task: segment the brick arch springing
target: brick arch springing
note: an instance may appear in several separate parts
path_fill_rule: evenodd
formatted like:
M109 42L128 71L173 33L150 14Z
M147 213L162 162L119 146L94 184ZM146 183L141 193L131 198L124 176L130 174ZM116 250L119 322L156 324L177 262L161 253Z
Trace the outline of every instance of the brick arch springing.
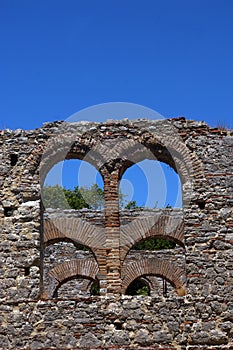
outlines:
M179 267L174 264L172 264L168 261L155 258L148 259L141 259L137 261L131 263L122 268L122 293L125 293L129 285L136 279L142 276L153 275L160 276L166 279L173 285L174 285L178 293L182 290L185 292L185 271Z
M182 218L180 215L174 216L176 215L171 216L165 213L135 219L128 224L121 226L120 235L120 256L122 263L126 256L132 247L139 242L146 239L150 237L163 237L174 241L183 247L184 247L184 223Z

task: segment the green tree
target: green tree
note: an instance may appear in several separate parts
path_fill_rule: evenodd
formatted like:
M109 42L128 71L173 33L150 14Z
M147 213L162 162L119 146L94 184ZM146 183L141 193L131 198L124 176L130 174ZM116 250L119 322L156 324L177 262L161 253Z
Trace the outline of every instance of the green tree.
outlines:
M52 186L46 185L43 189L43 197L42 195L43 203L45 208L55 208L68 209L70 208L78 210L83 208L96 209L102 209L104 202L104 193L102 189L98 187L95 183L91 188L87 188L81 187L80 189L77 185L73 190L69 189L65 189L59 185Z
M129 201L125 206L125 209L140 209L140 208L137 204L135 200L133 200Z
M42 192L42 198L44 207L47 208L55 208L68 209L69 207L69 205L66 199L65 192L64 194L64 189L59 185L51 186L45 185Z
M120 210L124 208L125 208L125 200L126 202L125 198L128 196L125 194L123 194L121 189L120 187L118 192L119 194L119 206Z
M66 209L70 208L78 210L84 208L95 209L95 210L104 208L104 190L97 185L98 184L93 184L90 188L86 187L80 187L76 186L73 190L69 189L66 189L59 185L51 186L46 184L43 189L43 201L45 208L57 208ZM124 206L125 196L119 189L119 205L121 209Z
M96 209L94 210L101 209L104 207L104 192L97 184L93 184L90 188L84 187L80 187L79 191L85 202L88 203L88 207L91 209Z
M136 292L137 295L149 296L150 294L150 290L148 286L144 285L143 287L139 288Z
M65 197L67 201L70 208L78 210L81 209L86 208L90 208L90 206L88 202L87 202L78 186L75 186L73 190L67 189L63 189Z

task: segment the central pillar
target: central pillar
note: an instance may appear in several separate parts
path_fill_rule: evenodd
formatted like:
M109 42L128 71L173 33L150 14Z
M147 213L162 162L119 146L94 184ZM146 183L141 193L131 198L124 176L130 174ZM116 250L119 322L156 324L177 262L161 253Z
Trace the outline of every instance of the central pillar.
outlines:
M121 290L121 279L120 268L121 266L119 253L120 235L119 205L118 185L119 173L118 169L106 175L104 180L105 198L105 222L106 244L106 257L107 289L107 294L120 294Z

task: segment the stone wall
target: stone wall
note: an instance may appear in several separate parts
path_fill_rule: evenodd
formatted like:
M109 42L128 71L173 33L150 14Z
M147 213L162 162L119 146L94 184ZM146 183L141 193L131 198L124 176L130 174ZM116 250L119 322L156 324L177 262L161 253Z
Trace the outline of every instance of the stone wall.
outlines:
M217 296L211 296L196 298L189 297L181 298L176 297L170 298L133 297L123 296L119 298L110 299L106 297L95 297L75 300L23 301L16 303L6 303L1 306L2 319L1 332L1 348L6 349L183 349L196 349L232 349L232 330L233 314L232 303Z
M232 153L233 149L232 130L212 129L202 122L195 122L180 118L163 121L135 120L108 121L102 124L81 122L73 124L59 122L49 123L36 130L1 130L0 201L1 236L0 246L0 349L117 349L233 349L233 217L232 213L233 169ZM48 171L57 161L72 158L84 159L95 165L103 177L105 188L105 212L54 213L48 210L44 212L41 200L41 186ZM179 174L182 184L183 208L179 213L175 210L162 210L135 212L119 212L118 201L118 184L123 173L132 164L146 158L162 161L173 167ZM127 287L134 279L144 276L161 277L169 281L173 287L166 296L153 292L150 297L124 295ZM85 277L87 290L96 278L100 284L101 297L85 297L72 295L55 298L51 291L59 282L64 289L67 281L76 274L76 278ZM166 237L176 242L180 254L167 251L140 254L131 251L136 242L151 236ZM94 256L81 258L77 252L69 252L64 261L56 258L56 244L69 241L69 248L76 242L85 245Z

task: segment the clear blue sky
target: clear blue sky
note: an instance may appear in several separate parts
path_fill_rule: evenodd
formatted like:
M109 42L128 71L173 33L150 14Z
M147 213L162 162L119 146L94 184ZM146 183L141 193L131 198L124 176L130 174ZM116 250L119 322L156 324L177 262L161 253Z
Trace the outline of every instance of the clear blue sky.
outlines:
M26 0L0 0L0 41L1 45L0 72L0 128L31 128L40 127L43 122L64 119L83 108L99 103L116 101L131 102L144 105L157 111L166 117L185 115L189 119L204 120L213 126L220 122L232 127L233 107L233 1L229 0L165 0L161 1L157 0L42 0L38 1Z
M41 126L44 121L64 120L81 109L100 103L123 101L144 105L159 112L165 117L185 116L189 119L204 120L212 126L223 124L233 127L233 0L228 0L95 0L0 0L0 45L1 49L0 68L0 128L23 129L31 129ZM135 178L142 185L139 173ZM135 199L142 200L140 193Z

